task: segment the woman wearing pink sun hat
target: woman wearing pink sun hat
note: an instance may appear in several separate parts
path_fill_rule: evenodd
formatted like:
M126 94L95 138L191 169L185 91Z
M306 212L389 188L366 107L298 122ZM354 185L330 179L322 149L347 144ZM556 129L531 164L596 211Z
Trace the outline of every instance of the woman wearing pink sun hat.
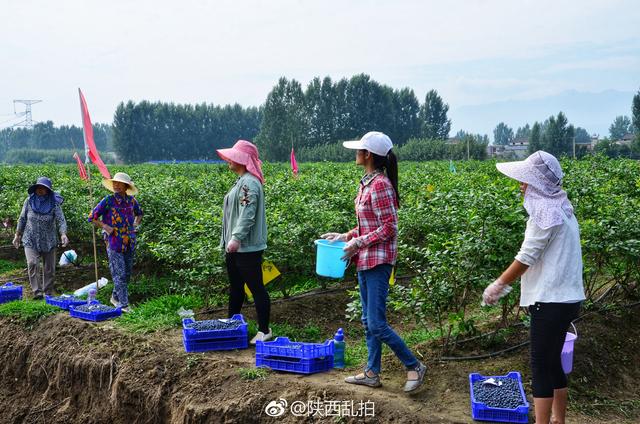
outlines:
M272 339L272 333L269 327L270 313L270 299L262 281L262 255L267 246L267 232L265 206L263 187L264 179L257 147L249 141L239 139L233 147L217 150L217 154L228 163L229 169L239 176L234 185L224 197L222 227L220 247L225 250L225 260L230 283L229 304L229 317L240 312L245 299L244 285L246 283L254 298L258 322L258 334L251 340L251 344L255 344L257 340L266 341Z

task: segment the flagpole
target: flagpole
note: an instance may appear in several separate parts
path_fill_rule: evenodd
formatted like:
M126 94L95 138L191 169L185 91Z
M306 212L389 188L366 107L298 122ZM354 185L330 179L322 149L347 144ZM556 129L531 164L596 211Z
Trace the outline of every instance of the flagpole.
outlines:
M95 277L96 287L96 295L99 289L98 280L97 254L96 238L95 229L92 221L91 225L93 246L94 264ZM89 168L89 164L85 164L87 169L87 177L88 177L87 181L89 188L89 202L90 210L93 210L93 193L91 181L91 173Z

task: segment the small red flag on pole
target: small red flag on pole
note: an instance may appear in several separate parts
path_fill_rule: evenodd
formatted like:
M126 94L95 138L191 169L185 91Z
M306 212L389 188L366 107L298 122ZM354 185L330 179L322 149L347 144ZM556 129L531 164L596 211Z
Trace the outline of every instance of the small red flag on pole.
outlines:
M298 167L297 162L295 157L294 148L292 147L290 158L293 175L296 176L298 175Z
M83 180L88 180L88 175L87 175L85 167L80 158L77 152L74 152L73 158L77 161L76 162L78 169L80 177Z
M100 157L94 141L92 126L87 106L86 101L80 89L78 89L79 93L83 126L83 132L85 147L85 163L88 163L89 158L93 164L95 164L104 178L109 179L111 178L109 171Z

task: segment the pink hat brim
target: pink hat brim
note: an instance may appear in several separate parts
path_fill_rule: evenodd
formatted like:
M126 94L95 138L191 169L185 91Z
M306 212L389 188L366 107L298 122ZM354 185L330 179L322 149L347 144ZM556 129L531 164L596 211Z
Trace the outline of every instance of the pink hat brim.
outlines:
M250 156L246 153L237 150L232 148L228 148L224 149L217 149L216 151L220 158L226 161L231 161L246 166L250 160Z

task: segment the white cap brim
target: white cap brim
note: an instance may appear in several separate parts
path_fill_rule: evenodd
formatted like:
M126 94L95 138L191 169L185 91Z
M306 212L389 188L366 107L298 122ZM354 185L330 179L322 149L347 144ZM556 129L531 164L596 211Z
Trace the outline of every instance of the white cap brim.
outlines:
M354 140L350 141L344 141L343 143L343 147L350 149L358 150L362 149L366 149L366 148L361 140Z

